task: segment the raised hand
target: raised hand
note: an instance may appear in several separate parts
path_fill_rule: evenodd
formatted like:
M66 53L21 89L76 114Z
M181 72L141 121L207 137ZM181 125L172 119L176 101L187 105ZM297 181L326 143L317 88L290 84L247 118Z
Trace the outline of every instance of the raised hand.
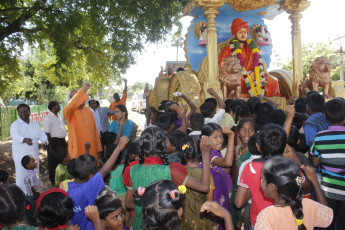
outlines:
M225 134L229 137L234 136L234 132L228 127L222 127L222 131L224 135Z
M84 82L82 88L83 91L85 92L89 91L88 90L91 86L92 85L88 82Z
M212 144L210 140L209 141L209 137L205 136L202 136L201 138L200 145L200 149L203 155L205 153L209 154L209 153L211 150Z
M128 137L124 136L122 136L119 141L118 147L121 149L123 149L128 142L129 141Z
M294 105L287 105L286 110L286 116L289 117L293 117L294 115L295 109Z
M214 89L212 88L208 88L207 91L210 95L214 95L216 93Z

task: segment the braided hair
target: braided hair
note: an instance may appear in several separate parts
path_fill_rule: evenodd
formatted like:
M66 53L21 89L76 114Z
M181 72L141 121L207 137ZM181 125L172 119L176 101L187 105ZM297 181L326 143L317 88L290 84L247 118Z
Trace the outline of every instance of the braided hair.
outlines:
M174 183L168 180L158 180L150 185L146 188L142 198L142 203L143 209L142 213L144 222L144 226L143 229L148 230L159 230L163 229L168 230L175 230L179 223L179 209L183 207L183 195L177 191L177 187Z
M182 147L179 153L179 154L181 158L182 164L186 165L187 164L187 160L193 160L197 159L199 163L202 159L200 152L201 152L200 149L199 145L200 141L199 137L193 136L195 137L190 136L186 136L183 141Z
M288 158L280 156L276 156L269 159L265 162L262 170L262 174L268 184L273 183L275 186L280 197L284 200L286 204L290 206L293 213L297 220L302 220L304 216L303 212L302 199L302 190L301 175L299 167L296 162ZM298 230L307 230L303 223L298 226Z
M168 160L166 150L166 136L162 129L158 127L147 127L142 133L140 137L139 144L140 145L139 160L140 164L143 164L146 157L155 155L159 155L161 158L164 164L168 164Z

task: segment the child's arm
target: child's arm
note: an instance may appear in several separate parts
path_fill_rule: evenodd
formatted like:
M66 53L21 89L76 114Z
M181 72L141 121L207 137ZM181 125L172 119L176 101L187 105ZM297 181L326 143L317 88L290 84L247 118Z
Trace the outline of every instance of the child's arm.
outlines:
M290 132L293 119L294 115L295 109L293 105L288 105L286 108L286 119L284 125L284 131L285 129L287 136L287 140L289 137Z
M202 176L201 181L198 180L192 177L188 177L186 184L187 187L194 189L201 192L208 193L210 188L210 169L209 156L211 148L211 143L208 137L206 136L202 136L200 143L200 147L202 155Z
M190 108L191 109L187 116L188 121L189 119L193 113L195 113L197 109L196 105L184 94L180 93L182 94L180 96L176 96L176 98L180 98L181 97L186 101Z
M182 122L181 127L179 128L181 132L182 132L186 133L187 129L186 115L184 111L181 110L178 106L179 105L174 104L173 103L170 107L171 110L176 111L179 117L181 118Z
M224 107L226 107L224 102L216 92L213 88L209 88L208 90L207 88L207 92L217 100L219 107L219 108L224 109L226 108Z
M90 142L89 141L85 141L84 143L85 149L85 155L89 155L89 149L91 146Z
M260 99L264 100L268 102L272 105L274 105L272 106L276 109L278 106L278 104L274 101L264 96L260 95L256 96Z
M326 206L328 206L327 202L323 194L318 181L317 176L316 178L315 168L308 166L302 165L301 168L304 173L304 174L306 177L310 182L314 188L317 199L318 202Z
M241 208L248 202L251 197L251 193L249 188L246 188L239 186L237 191L236 194L234 203L237 208Z
M34 187L32 186L31 185L31 190L36 200L39 198L38 194Z
M233 131L228 127L222 127L222 132L228 136L228 144L227 151L224 158L219 157L215 157L212 162L212 165L217 165L215 166L223 167L227 168L232 166L234 154L234 139L235 135Z
M110 171L117 159L120 153L128 142L128 138L126 136L122 136L124 137L121 137L118 145L110 157L105 163L102 167L100 171L99 171L103 178L104 177L110 172Z
M115 142L114 143L118 145L122 134L123 123L121 121L119 125L118 131Z
M101 225L101 221L99 215L98 209L97 206L91 205L86 207L85 208L85 213L86 217L92 221L95 230L101 230L103 229Z
M217 216L218 216L224 219L225 225L225 229L228 230L233 230L234 228L232 221L232 219L229 212L217 203L215 202L206 201L202 206L200 212L206 212L204 211L211 212Z

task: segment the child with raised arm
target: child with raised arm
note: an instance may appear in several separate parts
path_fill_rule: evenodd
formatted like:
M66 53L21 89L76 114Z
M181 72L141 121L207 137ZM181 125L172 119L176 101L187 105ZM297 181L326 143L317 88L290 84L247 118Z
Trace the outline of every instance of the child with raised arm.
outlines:
M210 123L215 123L218 125L220 125L222 121L224 113L225 113L225 104L224 102L216 92L213 88L209 88L207 91L209 94L215 98L219 105L219 109L217 111L216 109L216 105L210 102L206 102L201 105L200 108L201 113L205 118L205 124Z

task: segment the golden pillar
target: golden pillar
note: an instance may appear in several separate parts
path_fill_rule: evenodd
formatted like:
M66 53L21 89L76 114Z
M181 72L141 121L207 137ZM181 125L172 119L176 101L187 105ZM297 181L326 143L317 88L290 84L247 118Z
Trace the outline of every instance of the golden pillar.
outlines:
M292 47L293 69L292 95L296 98L298 97L298 86L303 77L302 49L301 34L300 21L302 17L301 12L308 8L311 3L306 0L285 0L280 3L284 10L289 14L290 14L289 18L292 23L292 32L291 30L292 38Z
M207 29L207 50L208 68L208 72L207 81L203 85L203 90L205 93L206 98L211 96L207 92L207 88L213 88L221 97L222 93L220 86L220 83L218 79L218 65L217 42L217 32L215 19L218 14L218 8L224 5L227 0L196 0L197 6L204 10L204 15L208 22Z

